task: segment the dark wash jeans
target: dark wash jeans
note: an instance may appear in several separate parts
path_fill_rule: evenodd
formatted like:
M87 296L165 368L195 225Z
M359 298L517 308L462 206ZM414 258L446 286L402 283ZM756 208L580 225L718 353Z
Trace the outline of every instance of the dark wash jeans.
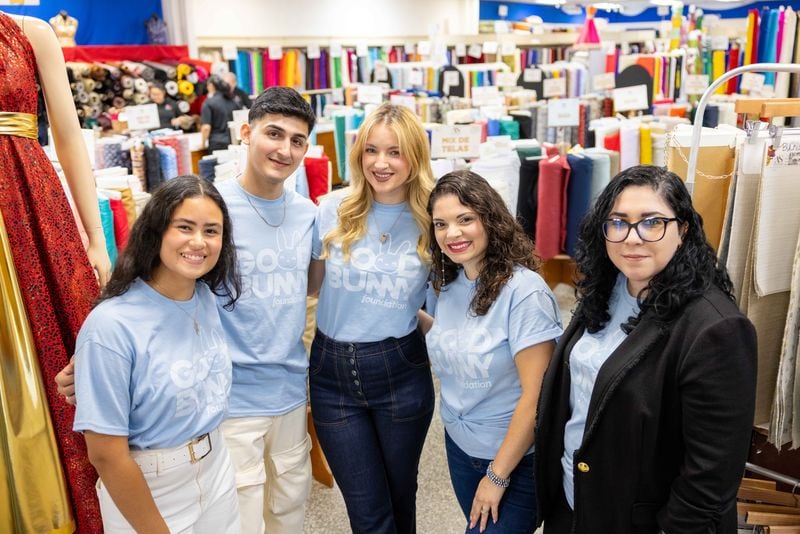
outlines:
M499 521L495 524L490 514L484 534L533 534L536 529L536 499L533 469L533 454L528 454L522 458L511 474L511 482L504 494L498 508ZM445 443L449 470L453 487L458 501L466 518L467 523L466 534L479 534L480 520L473 529L469 529L469 516L476 491L481 480L485 475L490 459L482 459L469 456L445 433Z
M357 343L339 342L317 331L311 350L309 374L311 410L319 442L345 501L352 531L356 534L413 534L416 530L416 497L418 464L434 407L434 391L427 352L423 336L416 330L402 338L388 338L379 342Z

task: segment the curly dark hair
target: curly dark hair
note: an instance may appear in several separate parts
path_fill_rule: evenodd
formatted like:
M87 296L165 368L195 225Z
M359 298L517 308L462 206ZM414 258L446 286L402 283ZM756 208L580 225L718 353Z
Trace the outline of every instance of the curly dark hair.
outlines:
M478 216L487 234L488 242L476 285L476 291L470 305L471 312L480 316L485 315L493 304L505 283L512 277L515 265L520 265L535 271L539 268L539 261L534 252L534 245L521 226L511 214L502 198L482 176L470 171L465 170L448 173L438 180L430 196L427 209L429 214L433 216L433 208L437 199L445 195L455 195L461 204L475 212ZM447 257L437 243L434 225L432 224L429 231L433 258L433 287L438 291L446 290L445 286L457 278L460 266Z
M629 334L645 313L652 309L658 322L667 323L676 318L689 301L701 295L714 284L733 300L732 284L724 267L719 265L714 251L704 234L702 218L693 207L690 195L681 179L675 174L662 167L643 165L626 169L613 178L581 222L575 256L578 273L576 288L579 303L574 317L583 321L590 333L600 331L610 319L608 303L619 271L608 257L602 226L611 211L618 196L629 186L648 186L658 193L674 212L683 232L681 245L664 269L653 277L637 297L640 305L639 315L630 318L621 328Z
M151 279L154 271L160 264L160 253L162 238L171 221L172 215L179 205L187 198L206 197L215 202L222 211L223 225L222 245L219 259L213 269L200 278L218 296L227 297L228 301L224 306L228 310L232 309L241 292L241 283L238 270L231 223L227 208L220 194L212 184L194 175L187 175L168 180L157 188L133 226L125 249L118 258L115 268L97 303L110 298L124 294L137 277L146 281Z

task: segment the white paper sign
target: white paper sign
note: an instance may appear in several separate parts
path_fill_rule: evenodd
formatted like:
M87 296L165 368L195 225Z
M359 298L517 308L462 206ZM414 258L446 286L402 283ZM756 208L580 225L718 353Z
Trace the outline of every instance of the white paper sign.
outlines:
M559 97L566 96L566 77L561 77L559 78L553 78L545 79L543 83L543 97L546 98Z
M471 44L468 50L468 55L476 59L480 59L482 55L482 49L481 45L475 44Z
M457 43L455 46L455 55L458 57L462 57L466 56L466 44L462 43Z
M460 73L456 71L445 71L443 81L443 92L445 95L449 95L452 87L458 86L460 82Z
M416 100L414 96L404 95L390 95L390 102L395 105L406 107L416 114Z
M600 91L609 90L615 88L615 73L611 72L610 73L606 73L594 75L593 80L593 87L595 91Z
M645 110L649 108L647 94L647 86L643 84L635 86L614 89L612 96L614 103L614 111L624 111Z
M510 55L514 55L516 51L516 46L514 42L504 41L501 45L501 55L506 56Z
M529 68L524 70L523 78L524 82L529 83L537 83L542 81L542 70L534 68Z
M340 57L342 54L342 45L338 43L334 43L330 45L330 49L329 51L331 56L334 57Z
M413 69L409 73L409 77L408 77L410 85L422 85L424 81L423 77L423 73L421 70Z
M548 109L547 123L548 127L555 127L578 126L580 121L580 101L576 98L570 98L568 99L552 99L548 101Z
M321 57L320 48L319 44L308 44L306 50L306 54L309 59L317 59Z
M432 130L431 143L431 154L432 158L447 158L451 159L462 158L473 158L478 156L481 137L481 125L460 125L458 126L442 126Z
M692 95L703 94L709 86L709 76L706 74L688 74L685 79L686 93Z
M383 90L381 86L377 85L357 85L357 101L364 104L381 104L383 100Z
M344 90L341 88L336 88L332 90L332 99L334 103L339 104L343 104L345 100L344 95Z
M518 75L516 73L508 72L498 72L496 75L496 82L497 86L502 87L513 87L517 86Z
M484 54L496 54L498 49L498 43L495 41L485 41L483 44L482 50Z
M387 67L383 64L376 64L374 71L374 82L388 82L389 78L388 71Z
M368 47L366 43L358 43L356 46L356 55L359 57L364 57L368 55L369 54Z
M486 86L482 87L473 87L471 90L472 107L478 107L488 105L493 105L496 103L499 96L499 88L496 86Z
M414 43L404 43L404 52L407 54L414 54L415 52L415 47Z
M761 74L751 72L747 72L742 75L740 86L740 90L756 91L760 91L764 84L765 76Z
M236 45L226 44L228 45L223 45L222 50L222 55L223 59L228 60L237 60L238 56L238 50Z
M123 114L121 114L120 119L127 122L130 130L146 130L159 128L160 124L157 105L155 104L143 104L145 105L130 106L126 107Z
M431 54L431 41L420 41L417 45L417 50L418 54L427 56Z
M281 45L270 45L268 49L269 57L273 60L277 59L281 59L283 54Z

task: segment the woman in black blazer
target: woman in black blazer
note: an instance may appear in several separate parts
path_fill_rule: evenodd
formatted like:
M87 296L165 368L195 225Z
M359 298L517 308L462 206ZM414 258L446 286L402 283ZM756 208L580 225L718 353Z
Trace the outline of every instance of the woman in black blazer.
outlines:
M756 374L756 336L753 326L734 304L730 279L705 238L700 215L694 210L689 193L677 175L655 166L637 166L623 171L612 180L583 221L575 258L580 276L577 286L578 304L574 318L556 348L540 394L536 440L536 468L537 492L546 534L570 533L613 534L665 532L671 534L736 533L736 493L746 460L754 413Z

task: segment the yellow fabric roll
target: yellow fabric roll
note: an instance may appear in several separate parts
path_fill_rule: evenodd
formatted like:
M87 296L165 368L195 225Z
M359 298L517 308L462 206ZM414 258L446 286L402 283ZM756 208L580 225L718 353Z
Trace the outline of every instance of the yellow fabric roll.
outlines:
M182 80L186 77L192 72L192 68L186 64L179 64L176 69L176 74L177 80Z
M189 96L194 93L194 85L190 82L183 80L178 83L178 90L181 95Z
M0 213L0 304L2 308L0 332L0 437L0 500L0 532L72 533L75 525L67 495L66 485L47 405L32 334L18 283L10 247L3 220Z
M726 71L725 58L726 60L726 51L722 50L714 50L712 56L712 60L713 76L712 81L721 77ZM725 94L726 84L723 84L714 91L714 94Z
M651 128L649 124L642 124L640 127L640 164L645 165L651 165L653 162Z

